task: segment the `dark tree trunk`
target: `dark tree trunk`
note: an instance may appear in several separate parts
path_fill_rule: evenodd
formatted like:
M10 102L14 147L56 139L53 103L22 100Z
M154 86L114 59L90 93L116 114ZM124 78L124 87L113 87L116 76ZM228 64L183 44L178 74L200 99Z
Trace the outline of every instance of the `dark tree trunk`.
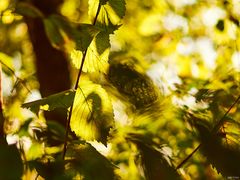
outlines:
M0 66L0 143L1 145L1 141L4 137L4 123L3 110L3 106L2 108L3 104L2 89L2 75L1 77L2 72L1 63Z
M25 18L28 26L30 38L32 42L33 47L36 59L36 66L37 76L40 86L40 92L43 97L49 96L50 95L70 88L71 85L67 60L64 53L52 47L47 37L45 32L44 27L42 20L35 18L34 19L30 18ZM62 2L62 0L33 0L33 4L41 11L47 16L51 14L56 12L57 8ZM50 120L54 120L64 125L66 124L66 110L55 110L57 111L46 112L45 117Z

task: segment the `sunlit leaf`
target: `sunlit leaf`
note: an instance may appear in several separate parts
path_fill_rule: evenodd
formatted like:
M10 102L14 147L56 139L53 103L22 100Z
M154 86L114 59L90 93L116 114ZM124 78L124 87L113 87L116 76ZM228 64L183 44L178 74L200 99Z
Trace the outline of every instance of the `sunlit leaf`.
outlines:
M4 143L0 142L0 179L21 179L23 171L23 163L21 159L21 156L16 146L14 145L8 145Z
M92 41L89 46L87 52L83 67L83 71L86 72L95 72L97 71L102 72L106 72L108 65L108 58L110 50L109 33L104 31L97 34ZM83 52L78 50L73 50L71 54L72 61L76 68L80 68L82 60Z
M84 54L85 52L86 56L83 67L83 72L95 72L97 71L102 72L106 72L108 65L108 59L110 48L109 35L113 33L119 27L118 23L123 16L125 11L125 5L124 1L101 1L101 8L100 12L98 16L98 20L102 21L103 19L107 20L102 22L105 26L99 26L100 30L102 31L97 34L93 34L95 35L93 39L89 38L83 42L78 45L76 49L72 51L71 55L72 61L76 68L80 68ZM98 7L99 2L93 1L89 1L89 13L90 17L94 19L96 15ZM85 50L85 46L86 47L84 42L88 42L87 43L88 48L86 53ZM113 13L113 8L117 12ZM109 18L113 21L109 21L108 19ZM117 3L118 7L115 3Z
M29 3L22 2L18 2L16 7L15 12L26 17L37 18L43 18L44 16L42 12L34 6Z
M125 1L123 0L89 0L89 9L88 13L91 20L94 21L97 11L99 3L101 4L100 11L98 16L97 21L99 25L108 26L111 24L115 25L119 24L119 23L121 19L125 14L125 9L126 11L125 5Z
M86 145L73 145L69 146L69 150L67 152L67 157L71 159L70 164L70 168L68 169L74 169L78 171L83 179L86 180L112 180L116 179L114 173L114 167L107 158L102 155L93 147L89 144L84 144Z
M72 117L70 123L72 131L74 131L76 135L86 140L96 140L101 142L106 145L107 141L107 137L110 129L113 125L113 111L111 101L106 91L99 85L95 84L90 81L86 80L81 80L80 84L76 92L73 107Z
M27 108L31 110L33 112L37 114L39 111L40 110L50 111L55 109L58 108L67 108L71 106L74 98L75 92L74 90L69 90L65 91L55 94L49 96L32 102L24 103L22 106L23 108Z

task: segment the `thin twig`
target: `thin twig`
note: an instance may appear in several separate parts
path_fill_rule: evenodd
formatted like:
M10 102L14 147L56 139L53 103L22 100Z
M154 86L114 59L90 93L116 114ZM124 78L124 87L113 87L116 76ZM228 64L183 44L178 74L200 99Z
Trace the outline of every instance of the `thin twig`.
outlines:
M6 67L15 77L17 77L13 69L11 68L0 60L0 63Z
M64 160L67 148L68 134L69 134L70 126L70 122L72 114L73 107L73 103L70 108L69 115L67 120L66 129L64 144L63 155L63 160ZM82 61L81 59L81 64L78 74L74 89L77 90L80 79L82 72L83 67L86 57L86 53L87 55L88 48L83 52ZM98 7L93 23L93 25L95 25L97 21L98 16L100 11L101 5L101 3L99 3Z
M193 155L202 145L203 144L199 144L192 152L192 153L185 158L176 168L176 170L183 166Z
M240 94L237 99L234 102L229 108L218 122L214 127L211 132L210 134L212 135L217 132L222 125L224 121L224 120L227 116L233 107L238 103L240 99ZM192 157L195 152L197 152L197 150L201 147L203 143L200 143L192 152L192 153L185 158L176 168L176 170L180 168ZM209 139L211 139L210 137Z
M24 81L24 80L17 76L13 69L11 68L0 60L0 63L6 67L13 75L16 79L16 81L12 90L11 89L11 93L12 93L15 87L18 83L21 83L27 90L31 95L31 91L27 86Z
M237 99L235 101L225 113L222 117L214 127L211 132L211 134L213 134L217 132L222 125L224 121L224 120L235 105L239 102L240 98L240 94Z

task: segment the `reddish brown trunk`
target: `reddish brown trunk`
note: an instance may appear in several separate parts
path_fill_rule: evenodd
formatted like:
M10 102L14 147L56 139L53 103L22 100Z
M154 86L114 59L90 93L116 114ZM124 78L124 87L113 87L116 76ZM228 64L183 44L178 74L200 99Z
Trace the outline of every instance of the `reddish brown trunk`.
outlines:
M3 109L3 104L2 89L2 73L1 62L0 65L0 138L1 140L4 135L4 124Z
M40 87L40 92L44 98L45 97L50 95L70 88L70 81L68 65L67 60L64 53L52 47L47 37L45 32L44 27L42 20L38 19L33 19L27 18L26 21L28 26L30 38L32 42L33 47L36 59L36 65L37 77L39 81ZM43 0L39 1L33 1L34 6L44 13L46 16L52 13L56 12L57 7L62 3L62 0ZM45 115L47 119L51 120L55 120L59 122L64 125L66 121L66 111L60 110L62 111L57 111L47 112Z

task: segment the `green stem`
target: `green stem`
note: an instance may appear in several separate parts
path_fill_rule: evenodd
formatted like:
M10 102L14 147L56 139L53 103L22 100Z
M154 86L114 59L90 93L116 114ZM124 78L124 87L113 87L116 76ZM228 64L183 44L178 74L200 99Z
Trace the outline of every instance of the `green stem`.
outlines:
M197 151L202 145L203 144L199 144L192 152L192 153L185 158L176 168L176 170L180 168L192 157L195 152L197 152Z
M73 103L70 108L69 115L67 120L66 129L64 144L63 155L63 159L64 159L66 154L67 148L68 136L70 128L70 122L72 114L73 107ZM80 78L82 73L83 66L86 58L86 53L87 55L88 48L83 52L82 61L81 59L81 64L78 74L76 82L74 88L74 90L77 90L79 82L80 82ZM95 25L96 24L99 13L100 12L101 4L99 3L95 18L94 17L93 25Z

